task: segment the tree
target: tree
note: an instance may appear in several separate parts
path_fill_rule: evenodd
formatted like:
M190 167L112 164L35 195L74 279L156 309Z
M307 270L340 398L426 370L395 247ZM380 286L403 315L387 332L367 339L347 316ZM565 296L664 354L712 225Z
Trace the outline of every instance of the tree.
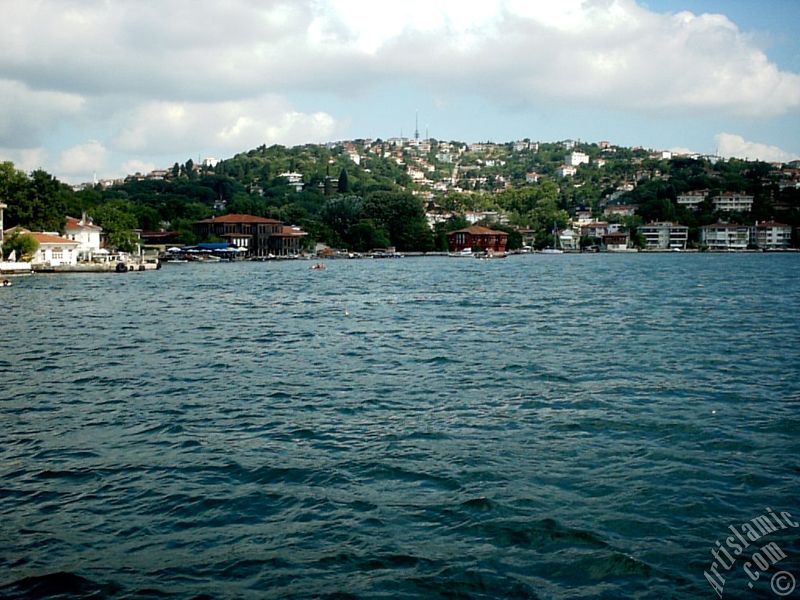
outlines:
M337 196L326 201L321 214L323 222L343 241L348 239L349 229L363 218L364 214L364 207L361 198L354 196Z
M32 258L39 246L38 241L30 234L15 230L3 239L2 252L3 257L8 258L14 251L17 260L29 262Z
M139 242L133 230L137 227L136 217L126 203L117 200L109 202L94 210L96 222L103 228L109 246L123 252L134 252L137 248Z
M364 252L372 249L389 247L390 243L389 236L385 229L377 225L372 220L364 219L351 226L348 232L348 239L349 247L358 252Z
M342 168L339 175L337 186L337 191L341 194L345 194L349 192L349 188L348 175L346 169Z
M364 213L366 217L372 219L388 231L391 243L400 251L415 250L428 250L433 248L433 240L432 233L425 218L425 212L421 200L406 192L387 192L381 191L370 194L364 201Z

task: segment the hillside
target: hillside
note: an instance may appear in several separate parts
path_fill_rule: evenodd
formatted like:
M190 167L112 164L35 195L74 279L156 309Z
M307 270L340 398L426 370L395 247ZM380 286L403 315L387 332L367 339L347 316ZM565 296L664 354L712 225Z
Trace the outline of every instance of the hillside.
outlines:
M262 146L215 163L196 165L191 160L168 169L72 190L43 171L23 174L10 163L0 164L0 197L6 202L5 227L20 225L38 230L61 231L65 216L87 212L108 232L110 241L122 249L132 243L131 230L176 231L184 243L197 242L191 223L215 214L242 213L275 218L308 231L308 245L318 242L359 250L392 245L402 250L429 250L445 248L444 232L465 226L464 214L482 210L511 228L533 231L536 246L547 245L554 224L564 228L579 211L619 224L634 237L642 222L671 221L688 225L690 241L697 243L699 227L722 220L748 224L761 220L779 220L796 228L800 223L800 170L797 166L698 156L686 157L610 145L573 142L539 143L527 140L505 143L468 144L452 141L393 139L389 140L356 140L326 145ZM711 199L726 192L753 196L748 211L720 211ZM702 189L703 201L690 206L678 201L684 194ZM613 205L635 205L634 215L604 214Z

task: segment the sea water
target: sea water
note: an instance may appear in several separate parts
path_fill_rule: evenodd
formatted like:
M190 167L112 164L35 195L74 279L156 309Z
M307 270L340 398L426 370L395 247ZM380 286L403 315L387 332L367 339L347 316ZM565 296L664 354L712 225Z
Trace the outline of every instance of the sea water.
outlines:
M325 270L311 270L307 261L219 264L167 264L158 272L92 275L36 275L2 290L2 351L0 355L0 596L86 598L705 598L736 597L771 594L772 576L781 571L800 577L800 530L787 526L753 543L725 569L712 554L732 531L769 510L799 518L800 444L800 256L791 254L636 254L632 255L531 255L491 261L441 258L329 261ZM772 540L786 557L753 579L753 553Z

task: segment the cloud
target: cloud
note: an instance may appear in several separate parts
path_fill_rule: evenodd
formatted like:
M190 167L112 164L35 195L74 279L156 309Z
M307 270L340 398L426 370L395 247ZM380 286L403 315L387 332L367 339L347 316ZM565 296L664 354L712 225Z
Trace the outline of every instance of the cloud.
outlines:
M55 167L58 172L67 175L94 173L105 169L107 158L109 153L105 146L95 139L86 143L67 149L61 153L60 158Z
M781 69L767 57L759 42L722 14L656 13L635 0L517 0L376 2L369 0L198 0L191 2L109 2L101 0L41 0L6 3L0 27L0 146L13 150L60 147L75 146L56 162L71 170L102 156L90 148L77 149L88 137L107 150L106 162L132 160L159 163L165 157L236 152L265 143L292 144L335 139L352 117L347 100L357 94L362 108L370 90L401 89L401 94L461 113L476 96L482 96L481 110L505 113L521 108L533 114L608 111L624 129L627 121L668 118L767 119L795 113L800 107L800 74ZM322 104L334 96L340 107L338 115Z
M0 145L6 145L17 148L32 148L39 144L45 136L64 119L69 119L79 114L84 106L85 100L78 95L56 91L32 90L22 82L0 79Z
M234 152L264 144L268 145L277 144L292 145L307 142L321 142L331 140L337 131L337 121L325 112L305 113L294 110L286 100L277 96L264 96L251 100L208 103L176 102L148 102L136 109L114 139L114 145L118 150L130 153L160 154L182 152L194 152L202 148L218 152L229 151Z
M767 162L789 162L800 159L800 156L782 149L776 146L755 142L748 141L739 135L728 133L720 133L715 138L720 156L754 160L761 160Z
M0 58L0 75L23 82L31 88L91 96L122 95L152 102L205 102L242 101L267 93L287 95L296 91L351 93L352 89L388 82L420 83L435 92L470 90L500 101L531 103L570 102L651 113L701 111L750 116L773 116L800 108L800 75L778 69L751 38L723 15L683 13L659 15L630 0L563 0L531 3L525 0L487 0L480 2L409 0L399 4L364 0L232 0L226 3L198 0L190 8L184 3L65 2L45 0L11 5L0 29L6 47Z

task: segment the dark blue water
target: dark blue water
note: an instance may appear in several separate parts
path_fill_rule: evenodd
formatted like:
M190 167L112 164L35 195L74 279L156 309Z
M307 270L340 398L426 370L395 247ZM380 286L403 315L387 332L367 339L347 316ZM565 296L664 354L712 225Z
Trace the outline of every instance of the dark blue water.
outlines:
M386 261L332 261L324 271L310 271L307 262L167 265L159 272L30 277L0 290L2 332L0 413L0 597L169 598L715 598L702 572L710 567L715 540L725 539L729 525L744 523L770 509L800 515L800 355L800 255L530 255L498 261L435 258ZM767 575L750 591L740 562L727 575L726 598L770 593ZM798 528L770 535L788 555L780 565L800 578Z

